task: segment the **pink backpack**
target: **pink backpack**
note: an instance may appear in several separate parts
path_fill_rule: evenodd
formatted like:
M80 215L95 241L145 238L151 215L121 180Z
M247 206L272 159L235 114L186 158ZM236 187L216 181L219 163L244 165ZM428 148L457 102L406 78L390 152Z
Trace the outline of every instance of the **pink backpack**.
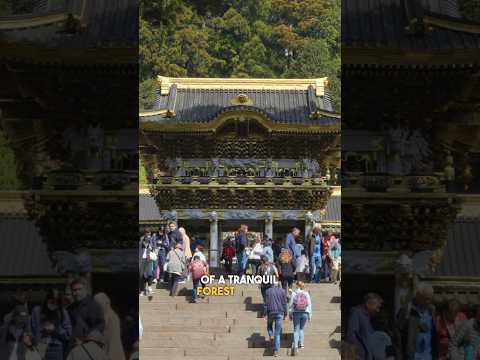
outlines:
M192 277L194 280L201 278L205 273L205 266L203 262L201 261L193 261L191 269Z
M301 292L300 292L296 294L296 295L293 302L293 310L297 312L302 312L306 311L307 307L308 307L309 303L308 299L305 293Z

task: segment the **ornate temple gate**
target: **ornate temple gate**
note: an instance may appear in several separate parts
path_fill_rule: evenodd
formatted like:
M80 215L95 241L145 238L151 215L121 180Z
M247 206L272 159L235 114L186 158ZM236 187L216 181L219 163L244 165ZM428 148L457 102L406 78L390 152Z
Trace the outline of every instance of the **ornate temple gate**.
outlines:
M130 281L130 288L115 298L112 303L135 298L129 297L126 291L137 294L138 250L137 214L138 162L137 145L138 133L136 119L138 97L132 90L138 83L138 36L133 29L137 28L138 17L126 16L139 6L135 1L125 1L114 8L91 1L32 1L22 1L20 13L13 6L10 16L0 18L2 52L0 56L1 100L0 107L0 128L6 135L15 154L18 174L24 186L22 204L26 209L30 221L36 225L40 236L33 240L46 242L52 266L61 274L65 286L67 278L80 274L88 276L95 290L117 295L122 291L112 279L124 276L123 286ZM122 24L112 19L126 19Z
M340 152L340 118L333 112L324 92L325 79L302 80L242 79L177 79L159 77L159 93L155 108L140 114L141 138L141 156L148 173L151 194L155 197L162 219L178 221L192 237L196 231L208 236L211 266L218 266L218 255L222 245L221 233L236 230L241 222L247 224L253 232L264 233L274 240L285 236L292 226L299 226L307 235L314 221L321 220L333 186L338 183Z
M392 318L400 306L411 300L416 281L429 281L448 256L449 230L456 220L465 198L472 195L479 180L472 168L472 160L477 158L479 133L478 110L480 88L478 60L480 56L478 44L480 25L466 22L459 14L456 1L450 1L449 9L441 9L432 1L395 3L386 1L366 3L364 8L352 7L353 0L342 1L342 96L349 99L343 106L342 198L344 267L344 281L352 283L363 279L364 290L346 285L343 298L358 297L356 291L367 292L373 288L378 276L389 276L395 280L386 291L388 300L395 293L395 300L384 305ZM362 33L352 24L363 24L372 31ZM349 309L345 306L345 318ZM468 42L458 41L469 38Z

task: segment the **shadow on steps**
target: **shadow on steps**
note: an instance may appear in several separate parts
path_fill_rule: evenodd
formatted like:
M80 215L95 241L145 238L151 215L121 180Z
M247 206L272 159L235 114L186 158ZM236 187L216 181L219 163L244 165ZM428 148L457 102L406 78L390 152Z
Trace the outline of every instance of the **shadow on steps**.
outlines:
M331 303L340 304L341 302L341 297L339 296L333 296L330 302Z

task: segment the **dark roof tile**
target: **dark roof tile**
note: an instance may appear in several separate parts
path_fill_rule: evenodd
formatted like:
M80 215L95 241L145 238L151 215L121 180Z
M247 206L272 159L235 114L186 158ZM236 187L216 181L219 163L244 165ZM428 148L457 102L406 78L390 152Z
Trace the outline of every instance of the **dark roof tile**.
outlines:
M47 252L47 247L38 232L38 230L32 222L26 219L18 218L9 218L0 220L0 230L2 251L0 251L0 277L35 276L58 276L58 274L54 269Z
M408 14L405 0L343 0L342 5L342 44L346 46L370 48L378 48L424 50L476 49L480 49L480 35L478 34L456 31L444 28L434 27L423 35L409 35L406 30L411 16L421 16L428 14L440 18L448 18L458 21L462 21L456 0L421 0L422 13L416 13ZM419 5L415 0L409 3Z
M171 88L168 95L157 95L154 107L148 111L168 109L171 104L175 104L174 108L175 116L171 117L159 116L149 116L147 121L156 121L166 123L185 123L208 122L224 111L235 108L230 101L239 94L246 94L254 103L248 107L264 113L275 122L282 123L298 123L316 125L340 123L340 119L328 116L323 116L319 119L313 119L310 115L315 110L321 110L327 112L334 112L328 95L318 97L310 93L313 90L290 90L284 89L280 90L210 89L176 89Z
M464 220L460 220L454 223L450 228L448 234L448 241L441 262L434 275L439 276L466 277L480 277L480 262L477 260L480 253L480 220L477 219L472 221Z

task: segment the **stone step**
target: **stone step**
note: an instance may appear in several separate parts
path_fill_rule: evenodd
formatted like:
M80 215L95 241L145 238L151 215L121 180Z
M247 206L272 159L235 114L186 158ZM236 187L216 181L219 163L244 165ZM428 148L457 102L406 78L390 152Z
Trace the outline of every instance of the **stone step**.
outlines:
M262 318L245 318L247 317L239 318L240 317L232 318L214 318L210 319L206 318L200 319L196 319L182 316L178 318L165 318L157 319L153 318L143 322L144 327L152 325L182 325L186 324L193 329L203 326L210 325L224 325L233 327L244 326L266 326L267 321ZM340 324L341 316L337 314L333 314L333 316L325 317L318 317L305 325L308 327L313 328L323 327L329 324L335 323L336 324ZM287 318L283 323L286 326L292 325L292 321Z
M160 305L153 304L147 308L148 307L141 307L141 312L144 316L149 317L154 315L162 318L175 317L198 315L202 317L208 316L208 314L212 315L212 313L221 315L223 318L226 313L251 314L255 314L257 317L259 312L263 311L263 304L257 303L259 304L241 304L237 305L229 304L191 304L195 306L186 307L180 306L173 308L166 308ZM323 316L328 317L340 313L340 308L327 308L319 306L312 306L312 316L319 317Z
M143 321L144 335L141 341L141 360L167 359L172 360L254 360L262 359L266 356L271 357L271 351L266 328L266 321L260 317L260 312L263 308L261 294L258 286L248 285L237 285L233 296L211 296L194 305L188 302L192 299L191 283L182 284L182 289L179 296L170 297L167 290L160 286L152 297L139 297L140 313ZM303 359L312 360L337 360L341 358L337 348L340 341L339 327L341 322L340 307L340 292L338 286L327 284L313 285L309 284L313 305L313 321L307 324L305 330L305 348L299 354ZM283 324L283 332L279 359L290 358L290 348L293 338L293 323L287 319Z
M243 336L228 336L222 335L214 336L210 336L203 339L201 338L183 337L178 334L175 336L164 336L146 337L142 338L142 348L154 347L157 348L184 348L191 347L195 348L208 346L220 347L228 343L228 349L236 349L240 350L250 348L264 348L270 345L266 331L265 335L255 334L247 337ZM327 336L320 338L315 334L310 334L304 338L307 349L331 349L332 344L340 344L340 335L332 337ZM293 333L282 335L281 344L282 347L289 347L293 341Z
M193 357L197 358L202 357L207 357L210 359L216 357L226 357L238 359L247 359L258 358L264 356L271 356L271 348L255 348L229 349L222 347L205 347L181 349L177 348L162 348L160 349L155 347L149 348L143 346L140 352L140 357L142 360L148 357L155 356L159 359L161 354L161 359L170 359L178 357ZM310 357L317 360L330 359L340 359L340 355L338 349L314 349L310 351L306 348L301 350L299 355L303 359L306 357ZM288 345L280 348L279 355L286 356L290 355L291 347Z
M340 294L341 291L338 285L328 284L307 284L306 289L310 294ZM256 285L235 285L224 284L220 285L206 285L209 286L234 286L234 294L244 295L248 295L256 291L260 291L260 287ZM179 284L178 291L180 294L184 291L191 291L193 287L192 283L187 282L183 284ZM162 285L151 286L158 291L163 291L168 293L168 289L166 285L160 284Z
M151 319L144 321L144 326L161 324L170 325L183 324L188 323L193 328L204 325L213 324L217 325L244 326L248 325L255 326L263 326L267 322L262 318L239 317L229 318L200 318L202 319L182 316L177 318L172 317L157 319ZM317 327L320 325L335 323L340 324L341 316L337 314L333 314L333 316L326 316L322 317L318 316L311 322L306 324L309 327ZM287 324L292 321L287 319L283 324Z
M169 356L167 360L264 360L266 356L267 358L271 358L271 354L267 351L265 355L259 356L253 356L245 355L242 351L242 354L226 355L218 355L196 356L187 356L181 355L170 357ZM301 360L340 360L340 354L322 354L322 357L316 356L305 356L304 354L300 353ZM158 360L167 359L163 354L160 357L158 353L154 354L145 354L141 351L141 360ZM292 357L282 352L283 353L274 359L280 360L291 360Z
M203 333L189 333L187 337L183 336L177 332L160 331L162 332L154 332L144 333L142 339L142 345L144 340L147 341L154 340L158 342L161 339L180 339L181 341L200 340L204 341L208 340L223 341L237 341L247 339L250 335L243 337L235 335L227 334L211 333L207 334ZM328 336L319 338L317 334L310 333L306 328L305 335L305 341L309 342L340 340L341 335L340 332L335 332L328 335ZM268 337L266 329L260 329L256 334L257 337L266 339ZM281 334L282 339L287 339L291 340L293 335L291 331L286 331Z
M236 334L237 336L241 336L259 332L266 328L266 326L256 325L258 326L250 325L243 326L241 325L235 325L233 326L225 325L207 324L200 326L186 328L185 325L173 324L164 324L160 323L158 324L151 324L147 327L143 327L145 332L149 331L154 333L167 332L177 332L180 334L203 333L228 334ZM328 324L308 328L308 332L312 334L324 335L328 335L332 333L336 330L337 326L333 326ZM289 331L287 327L285 331Z
M262 303L244 304L236 304L220 303L216 304L202 303L198 303L194 304L190 303L178 303L176 304L150 304L149 309L158 311L160 313L170 313L173 311L179 311L186 312L191 311L192 313L197 312L202 312L211 311L216 313L236 310L259 311L263 309ZM314 312L323 310L332 311L340 311L340 307L333 304L331 304L336 306L328 306L314 303L312 307Z

